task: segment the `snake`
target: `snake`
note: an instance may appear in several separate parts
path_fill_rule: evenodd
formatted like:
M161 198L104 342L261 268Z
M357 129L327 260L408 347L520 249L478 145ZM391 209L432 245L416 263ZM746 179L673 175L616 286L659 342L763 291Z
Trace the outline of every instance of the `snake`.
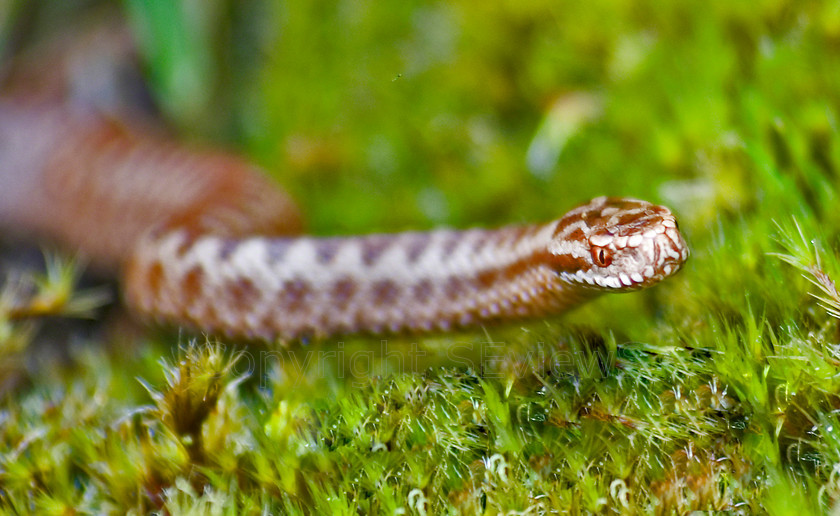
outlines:
M559 219L543 224L507 226L495 229L440 230L340 237L293 236L302 229L298 211L291 199L256 168L236 156L191 147L93 114L42 103L0 102L0 218L4 226L52 240L86 255L95 266L118 271L127 305L137 313L154 320L247 339L286 340L356 333L440 332L561 313L603 293L632 291L649 287L679 271L689 254L671 210L638 199L599 197L572 209Z
M118 275L126 305L141 318L235 338L286 341L350 334L388 334L444 332L560 314L605 293L630 292L650 287L679 272L690 252L670 209L634 198L600 196L576 207L549 223L500 227L333 237L306 236L298 208L290 197L254 165L233 154L184 143L161 129L52 97L0 94L0 226L5 234L54 242L86 257L93 268Z
M625 292L648 287L678 271L688 254L669 209L636 199L599 197L546 224L510 226L496 229L440 230L343 237L262 238L258 237L233 238L191 233L190 229L170 229L143 239L130 258L124 282L129 304L154 317L248 338L284 339L352 333L442 332L508 320L533 318L562 312L604 292Z

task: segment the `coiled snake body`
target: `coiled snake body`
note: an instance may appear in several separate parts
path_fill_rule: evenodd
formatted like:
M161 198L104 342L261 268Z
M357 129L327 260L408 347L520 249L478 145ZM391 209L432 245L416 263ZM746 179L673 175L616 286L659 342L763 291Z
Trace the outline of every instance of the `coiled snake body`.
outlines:
M291 237L302 228L292 201L247 163L226 154L198 150L174 143L157 132L129 126L120 120L53 100L1 98L0 103L0 224L6 229L51 239L84 253L95 265L120 272L127 305L154 319L244 338L285 339L362 332L440 331L562 312L604 292L624 292L648 287L677 272L689 254L669 209L635 199L599 197L548 224L459 231L450 230L337 238Z

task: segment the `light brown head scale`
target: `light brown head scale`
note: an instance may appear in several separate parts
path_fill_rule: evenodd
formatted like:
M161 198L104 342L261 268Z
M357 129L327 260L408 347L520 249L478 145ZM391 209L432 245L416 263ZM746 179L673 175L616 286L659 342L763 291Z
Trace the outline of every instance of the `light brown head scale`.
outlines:
M558 223L548 249L556 270L562 279L568 283L603 291L626 291L646 288L678 272L690 254L679 231L677 223L669 209L636 199L599 197L568 212Z

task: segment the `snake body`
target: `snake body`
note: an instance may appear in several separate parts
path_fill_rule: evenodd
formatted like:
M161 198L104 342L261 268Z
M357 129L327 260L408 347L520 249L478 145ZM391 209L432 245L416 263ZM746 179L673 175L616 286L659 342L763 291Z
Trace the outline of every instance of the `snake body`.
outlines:
M601 293L635 290L649 286L678 271L688 254L671 213L665 208L634 199L600 197L547 224L461 231L444 230L335 238L234 238L192 234L188 229L170 230L144 239L131 255L126 276L126 292L130 305L164 320L184 321L201 328L252 338L285 339L359 332L379 333L445 331L500 321L535 317L565 311Z
M301 232L300 216L291 200L251 165L232 155L184 146L162 132L65 101L41 97L31 99L7 95L0 99L0 223L6 230L56 241L87 256L95 266L121 274L126 304L144 317L236 337L283 340L340 334L442 331L559 313L605 292L622 292L646 288L678 272L689 252L669 209L636 199L599 197L546 224L503 227L499 229L448 230L324 238L291 236Z

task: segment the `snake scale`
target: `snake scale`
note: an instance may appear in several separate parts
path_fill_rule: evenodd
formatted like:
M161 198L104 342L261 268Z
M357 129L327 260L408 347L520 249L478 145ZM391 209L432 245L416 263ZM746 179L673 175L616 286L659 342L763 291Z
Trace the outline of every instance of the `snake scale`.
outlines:
M605 292L625 292L649 287L679 271L689 252L669 209L636 199L600 197L569 211L562 218L545 224L512 226L495 229L447 230L323 238L300 236L301 220L292 200L254 167L238 157L178 143L158 130L78 104L44 95L24 95L9 86L0 98L0 224L5 231L55 241L86 256L96 266L120 274L127 306L148 318L234 337L287 340L350 333L386 333L443 331L560 313Z

